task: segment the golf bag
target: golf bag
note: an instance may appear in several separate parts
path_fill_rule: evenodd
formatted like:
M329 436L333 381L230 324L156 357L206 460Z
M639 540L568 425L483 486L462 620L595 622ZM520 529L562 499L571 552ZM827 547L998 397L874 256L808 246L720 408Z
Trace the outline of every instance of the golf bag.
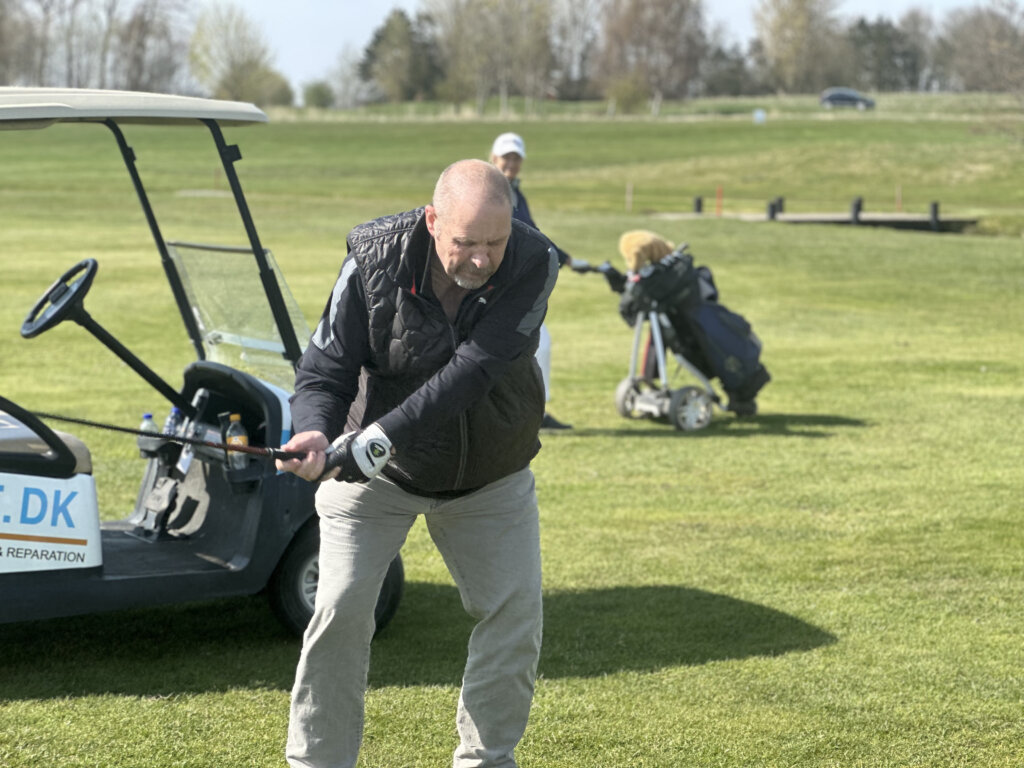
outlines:
M695 266L685 244L657 262L647 265L626 279L619 306L620 315L631 326L651 312L657 312L662 319L661 330L665 346L685 358L710 379L717 377L729 398L729 409L739 413L752 413L755 409L754 401L758 392L771 378L760 360L762 345L747 321L718 302L718 291L709 267ZM649 347L645 369L654 364Z

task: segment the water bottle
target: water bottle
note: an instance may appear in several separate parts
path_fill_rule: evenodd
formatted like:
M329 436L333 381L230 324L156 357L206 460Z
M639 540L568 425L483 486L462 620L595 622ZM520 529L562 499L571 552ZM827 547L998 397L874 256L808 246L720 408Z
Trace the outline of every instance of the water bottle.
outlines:
M231 413L229 424L225 432L225 442L229 445L235 445L248 446L248 435L241 421L240 414ZM229 468L237 470L246 468L248 463L248 458L245 453L233 451L228 451L228 458Z
M177 407L173 405L164 423L162 433L168 435L177 435L183 421L183 412Z
M146 412L138 429L142 432L151 433L155 436L143 435L139 435L137 440L140 456L147 458L159 448L161 442L158 436L160 431L151 414Z

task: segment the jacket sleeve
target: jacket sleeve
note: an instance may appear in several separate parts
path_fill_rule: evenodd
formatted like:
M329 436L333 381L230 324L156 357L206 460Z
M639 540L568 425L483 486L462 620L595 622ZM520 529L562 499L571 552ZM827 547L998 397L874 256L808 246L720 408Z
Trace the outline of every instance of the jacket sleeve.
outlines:
M368 315L364 288L354 258L350 257L345 261L317 328L296 367L295 392L290 399L294 432L314 430L323 432L331 441L343 432L349 409L357 394L361 368L369 358Z
M513 217L528 225L539 232L540 230L532 218L527 201L520 188L516 185L514 189L517 201L513 211ZM559 267L564 266L571 258L569 254L549 240L556 250Z
M482 398L507 371L512 363L524 355L532 356L535 351L540 328L546 313L548 299L557 279L558 265L556 252L545 242L506 277L507 284L491 300L486 292L471 300L490 302L463 342L458 345L451 360L400 405L379 419L378 423L400 451L402 444L417 440L418 435L428 434L446 421L457 417Z

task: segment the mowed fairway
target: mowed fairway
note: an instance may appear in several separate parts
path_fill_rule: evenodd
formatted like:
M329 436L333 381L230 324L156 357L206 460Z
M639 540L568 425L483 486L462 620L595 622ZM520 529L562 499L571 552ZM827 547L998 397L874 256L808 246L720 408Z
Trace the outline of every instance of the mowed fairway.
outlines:
M1015 767L1024 764L1024 431L1024 242L1018 233L989 237L672 217L723 187L727 211L764 211L764 202L782 194L790 211L844 210L858 194L875 210L891 210L897 186L906 209L924 213L933 199L948 213L1019 221L1024 210L1024 150L980 115L946 120L881 112L876 115L793 115L755 126L748 120L474 122L285 122L228 132L243 152L239 170L265 245L272 250L311 325L316 323L343 257L347 229L365 219L426 203L440 168L461 156L484 156L497 131L520 130L528 142L523 184L538 224L576 258L621 265L615 246L623 230L645 227L691 247L697 261L713 268L723 303L752 322L773 379L759 397L760 415L742 422L719 412L708 429L690 434L617 415L612 394L627 371L632 336L602 278L563 271L547 317L553 341L553 413L576 429L546 436L534 465L541 505L546 598L545 643L531 724L517 754L522 768L847 767ZM0 627L0 766L151 767L282 766L289 693L299 649L259 598ZM17 333L27 311L51 281L83 257L101 264L86 306L94 318L177 388L191 352L113 138L102 127L82 125L0 135L0 393L26 407L135 426L143 410L167 411L157 394L78 325L65 324L31 341ZM400 611L374 643L362 768L425 768L450 764L455 710L470 621L423 525L416 525L404 550L407 584ZM167 238L243 244L204 130L128 129ZM130 513L143 467L131 438L81 428L93 452L101 509L108 520Z

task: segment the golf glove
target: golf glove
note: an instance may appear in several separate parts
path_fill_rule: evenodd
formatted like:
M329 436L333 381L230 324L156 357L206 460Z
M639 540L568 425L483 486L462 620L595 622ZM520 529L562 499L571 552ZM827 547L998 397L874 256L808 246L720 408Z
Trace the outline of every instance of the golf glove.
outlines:
M619 293L623 293L626 287L627 277L613 267L607 260L595 269L604 276L609 286L613 292Z
M321 480L335 468L341 468L336 479L340 481L365 483L380 473L391 457L393 452L391 441L379 426L375 423L364 429L346 433L337 438L328 449Z

